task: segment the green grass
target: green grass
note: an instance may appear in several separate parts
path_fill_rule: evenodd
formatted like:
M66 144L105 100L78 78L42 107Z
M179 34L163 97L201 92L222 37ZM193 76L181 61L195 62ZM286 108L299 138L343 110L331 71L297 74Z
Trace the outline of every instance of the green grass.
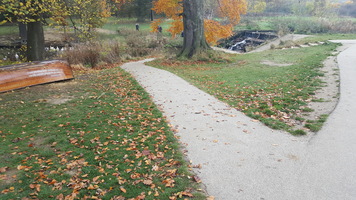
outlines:
M305 108L309 99L314 95L315 90L321 86L321 81L317 78L323 74L320 70L321 64L330 53L336 49L338 45L331 43L307 48L279 50L271 50L259 53L254 53L239 55L230 55L231 62L213 63L184 61L174 62L167 60L159 60L151 62L151 65L168 70L179 75L203 90L215 96L219 99L228 103L235 108L275 129L281 129L293 132L295 123L299 123L298 120L303 119L299 112L310 111L310 108ZM264 60L268 60L278 63L293 63L293 65L286 67L268 66L260 63Z
M0 28L0 36L9 35L15 34L18 35L19 33L18 26L11 26L5 25L1 25Z
M307 128L314 132L318 132L320 129L321 131L321 129L323 125L326 121L328 117L328 115L322 115L318 118L320 119L314 120L307 120L307 122L305 126Z
M52 199L72 196L77 198L108 199L116 197L153 199L186 198L191 194L195 195L195 199L205 199L203 194L196 192L197 185L192 180L187 163L184 159L176 139L161 113L154 105L146 92L126 73L120 69L116 68L88 74L77 75L77 79L70 82L51 85L39 86L7 93L0 94L0 139L1 143L0 158L3 162L0 163L0 199L15 199L19 198ZM63 97L72 99L64 104L50 104L49 100Z
M356 34L319 34L315 35L311 35L310 37L307 37L299 41L298 43L307 43L316 42L318 41L325 42L329 40L349 40L356 39Z
M129 19L123 18L125 19L111 17L108 21L102 28L108 30L114 31L123 30L128 31L126 30L136 31L136 29L135 24L138 23L134 20L136 19ZM140 31L145 33L148 34L151 30L151 22L149 21L143 23L139 23L140 29ZM167 31L170 27L170 20L165 20L161 25L163 30L163 34L167 36L171 35Z

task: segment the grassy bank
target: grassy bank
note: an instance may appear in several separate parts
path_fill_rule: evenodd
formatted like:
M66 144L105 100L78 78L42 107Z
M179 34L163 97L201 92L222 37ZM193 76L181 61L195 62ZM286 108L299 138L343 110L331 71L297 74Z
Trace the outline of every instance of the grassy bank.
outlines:
M194 195L195 199L204 199L201 194L196 193L196 183L192 180L187 163L183 158L176 139L159 110L154 105L148 95L130 76L118 68L108 70L98 71L77 75L77 79L69 82L38 86L7 93L0 94L0 138L1 142L0 153L0 199L77 199L177 199L188 198Z
M315 91L321 86L321 82L318 77L324 75L320 70L321 64L336 48L339 45L328 42L321 45L306 48L292 49L279 49L271 50L259 53L254 53L229 56L230 62L214 63L209 63L201 61L183 61L173 62L169 60L161 60L153 61L150 65L168 70L179 75L195 85L222 100L251 117L258 120L275 129L283 129L298 134L305 134L305 132L300 130L295 130L296 125L305 122L303 115L311 111L306 105L312 100ZM278 64L288 64L288 66L281 66ZM273 64L264 64L266 61Z

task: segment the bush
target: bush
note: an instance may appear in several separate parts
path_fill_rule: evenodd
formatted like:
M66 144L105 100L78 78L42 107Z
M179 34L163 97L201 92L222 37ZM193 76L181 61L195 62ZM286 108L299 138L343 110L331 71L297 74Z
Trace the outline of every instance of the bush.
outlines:
M69 50L66 50L62 55L63 58L67 59L70 64L82 64L93 68L100 64L111 64L119 62L124 58L141 57L158 54L156 53L163 48L168 41L162 37L160 38L155 35L146 35L141 33L137 31L131 31L132 34L126 37L126 45L122 45L117 41L112 41L114 40L103 42L104 41L96 42L91 42L79 44L76 45Z
M325 18L288 18L284 19L276 19L271 22L274 29L280 32L286 33L288 31L300 34L304 34L327 33L356 33L356 22L349 20L342 19L336 20Z
M79 44L64 52L63 57L68 60L69 64L81 64L89 66L93 68L97 66L100 62L109 63L113 63L118 62L122 59L120 58L121 52L121 46L118 42L114 42L106 42L102 43L96 42L91 42L84 44Z
M130 56L135 57L141 57L155 54L164 47L167 42L168 41L164 38L153 35L144 36L140 34L134 34L127 37L126 38L126 43L128 47L127 52Z

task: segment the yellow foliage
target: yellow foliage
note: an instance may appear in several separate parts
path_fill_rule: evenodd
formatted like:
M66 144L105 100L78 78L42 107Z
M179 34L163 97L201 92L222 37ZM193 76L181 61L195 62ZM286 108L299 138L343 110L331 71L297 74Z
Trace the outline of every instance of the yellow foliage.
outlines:
M177 20L173 20L171 23L171 27L168 29L168 33L169 31L172 35L172 36L176 37L174 36L181 34L184 29L184 27L182 19L175 19Z
M164 13L168 18L172 18L174 19L178 17L177 14L181 13L183 12L183 8L179 2L182 0L157 0L153 2L153 6L152 10L159 14L163 14Z
M205 35L206 39L208 43L215 45L217 41L223 38L226 38L232 35L233 31L232 33L233 24L223 25L216 21L212 20L206 20L204 21Z
M158 32L158 31L157 27L162 23L162 19L158 19L156 20L155 20L151 23L150 28L151 28L151 32Z
M206 40L211 44L215 44L220 39L228 37L232 35L233 26L239 23L241 14L245 14L247 11L247 4L246 0L217 0L218 2L220 12L220 16L228 19L230 23L227 25L223 25L217 21L213 20L204 20L205 34ZM172 19L171 26L168 30L172 35L174 37L182 32L184 28L181 13L183 13L182 0L155 0L153 3L154 6L152 10L159 14L165 14L168 18ZM157 27L163 20L157 20L152 23L151 29L154 33L157 29L152 29L152 27Z
M247 4L246 0L218 0L219 4L220 12L221 17L225 17L229 19L230 23L234 25L238 24L240 20L240 15L242 14L246 14L247 10Z

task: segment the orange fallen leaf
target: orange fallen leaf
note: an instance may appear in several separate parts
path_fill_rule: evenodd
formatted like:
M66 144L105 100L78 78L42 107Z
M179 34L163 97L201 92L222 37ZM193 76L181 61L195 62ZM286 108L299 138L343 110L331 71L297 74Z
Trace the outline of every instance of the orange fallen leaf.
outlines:
M161 182L164 183L166 187L174 187L174 182L176 182L172 179L169 178Z
M127 192L125 188L124 187L120 187L120 190L124 193L126 193Z
M7 171L8 167L1 167L0 169L0 173L3 173Z
M96 189L95 188L93 185L89 185L87 189L92 190Z
M39 192L42 190L40 189L41 185L39 184L37 184L36 187L36 191Z

